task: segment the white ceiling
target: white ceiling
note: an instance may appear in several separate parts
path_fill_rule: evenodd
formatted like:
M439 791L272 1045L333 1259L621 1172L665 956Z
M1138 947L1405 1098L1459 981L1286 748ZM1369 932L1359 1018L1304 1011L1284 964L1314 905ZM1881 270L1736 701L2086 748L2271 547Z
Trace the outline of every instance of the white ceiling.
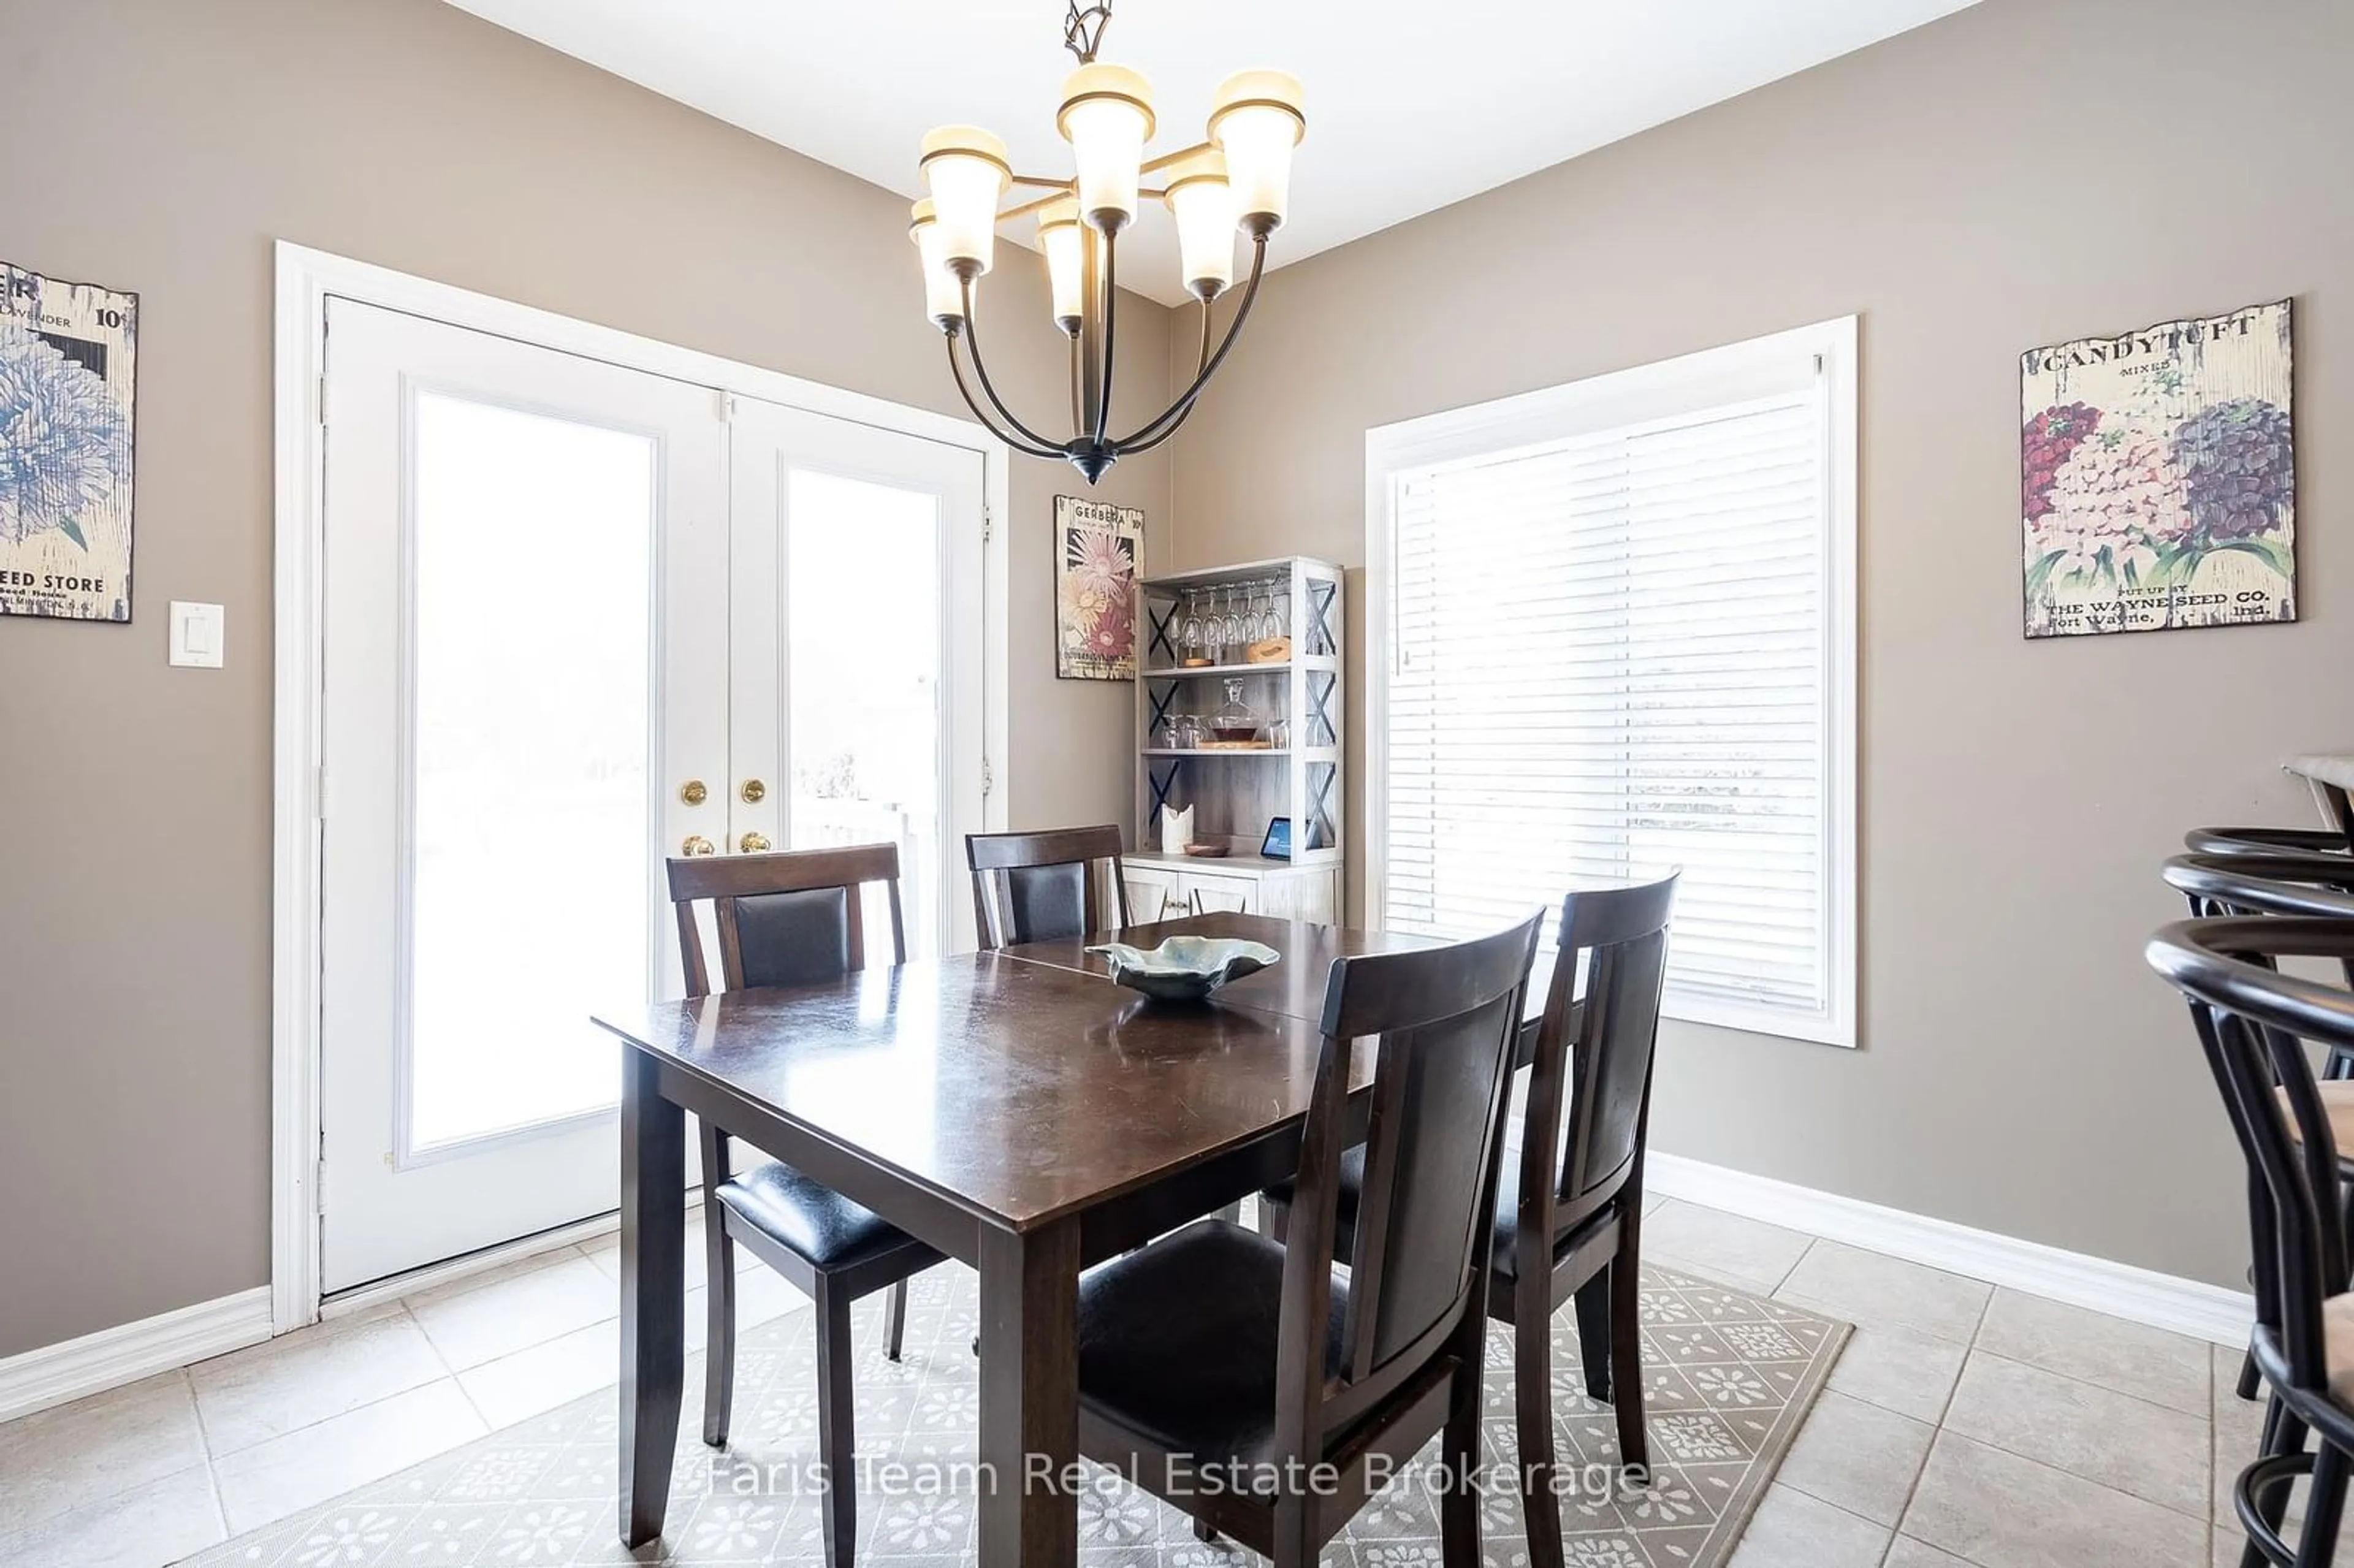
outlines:
M1216 84L1234 69L1270 65L1304 80L1310 129L1295 171L1292 216L1270 249L1276 265L1344 243L1963 8L1975 0L1117 0L1102 58L1141 70L1156 88L1162 152L1197 141ZM467 11L865 179L912 196L922 193L915 159L922 133L940 123L977 123L1004 136L1023 173L1066 175L1069 160L1052 123L1062 76L1076 64L1061 47L1064 0L450 0ZM1172 226L1155 213L1123 250L1122 283L1180 302Z

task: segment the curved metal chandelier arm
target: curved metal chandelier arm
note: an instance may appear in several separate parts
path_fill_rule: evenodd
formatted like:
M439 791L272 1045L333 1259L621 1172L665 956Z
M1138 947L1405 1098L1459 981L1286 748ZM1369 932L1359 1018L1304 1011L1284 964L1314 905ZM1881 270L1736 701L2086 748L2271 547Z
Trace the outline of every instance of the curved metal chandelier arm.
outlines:
M1064 450L1029 429L1016 418L995 392L979 348L971 283L968 279L962 286L965 323L964 334L969 354L979 383L990 405L1004 423L1032 447L1044 449L1044 455L1063 456ZM967 392L966 399L977 414L981 410ZM955 357L951 343L951 361Z
M1147 450L1169 438L1189 415L1196 400L1235 345L1249 316L1263 277L1267 238L1264 235L1256 237L1251 273L1235 316L1216 351L1207 360L1185 392L1164 413L1114 445L1123 454Z
M1117 312L1117 231L1106 233L1103 242L1105 263L1100 308L1104 338L1099 403L1094 413L1092 437L1097 446L1105 445L1113 398Z
M1038 458L1060 458L1066 455L1062 449L1027 443L1000 428L983 410L981 401L975 398L969 386L956 349L958 333L950 332L943 334L953 378L960 393L982 427L994 438L1023 455Z

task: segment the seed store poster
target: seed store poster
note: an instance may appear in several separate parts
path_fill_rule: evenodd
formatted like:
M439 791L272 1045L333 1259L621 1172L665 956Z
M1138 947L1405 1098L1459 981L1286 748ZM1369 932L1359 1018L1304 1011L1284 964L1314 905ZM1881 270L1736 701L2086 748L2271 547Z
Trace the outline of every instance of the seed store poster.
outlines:
M2115 337L2084 339L2031 351L2021 357L2025 635L2036 638L2296 620L2290 302L2285 301L2215 317L2171 322Z
M1144 515L1141 510L1072 496L1055 497L1055 581L1057 676L1065 679L1132 680L1138 672L1133 588L1142 564Z
M0 613L125 622L131 619L134 397L138 297L0 264Z

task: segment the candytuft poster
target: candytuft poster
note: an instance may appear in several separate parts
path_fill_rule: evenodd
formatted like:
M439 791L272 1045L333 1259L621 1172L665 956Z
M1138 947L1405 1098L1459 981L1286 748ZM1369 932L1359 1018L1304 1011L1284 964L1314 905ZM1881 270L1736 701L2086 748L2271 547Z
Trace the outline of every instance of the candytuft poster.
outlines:
M2030 639L2296 620L2296 591L2291 303L2287 300L2213 317L2179 320L2113 337L2088 338L2033 350L2022 356L2021 485L2025 633Z

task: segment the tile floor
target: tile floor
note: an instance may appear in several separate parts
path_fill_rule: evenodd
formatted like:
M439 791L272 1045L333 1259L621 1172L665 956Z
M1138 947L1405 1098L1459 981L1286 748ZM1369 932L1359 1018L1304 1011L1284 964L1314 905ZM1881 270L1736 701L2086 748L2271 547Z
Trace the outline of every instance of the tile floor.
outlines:
M2223 1491L2254 1443L2257 1409L2232 1397L2236 1352L1670 1199L1653 1203L1645 1250L1659 1262L1813 1308L1858 1325L1855 1335L1743 1542L1731 1568L2231 1568L2241 1547ZM0 1427L0 1562L55 1568L153 1568L612 1383L617 1358L616 1242L562 1250ZM748 1259L737 1300L748 1324L804 1305L797 1293ZM701 1247L691 1236L689 1329L699 1348Z

